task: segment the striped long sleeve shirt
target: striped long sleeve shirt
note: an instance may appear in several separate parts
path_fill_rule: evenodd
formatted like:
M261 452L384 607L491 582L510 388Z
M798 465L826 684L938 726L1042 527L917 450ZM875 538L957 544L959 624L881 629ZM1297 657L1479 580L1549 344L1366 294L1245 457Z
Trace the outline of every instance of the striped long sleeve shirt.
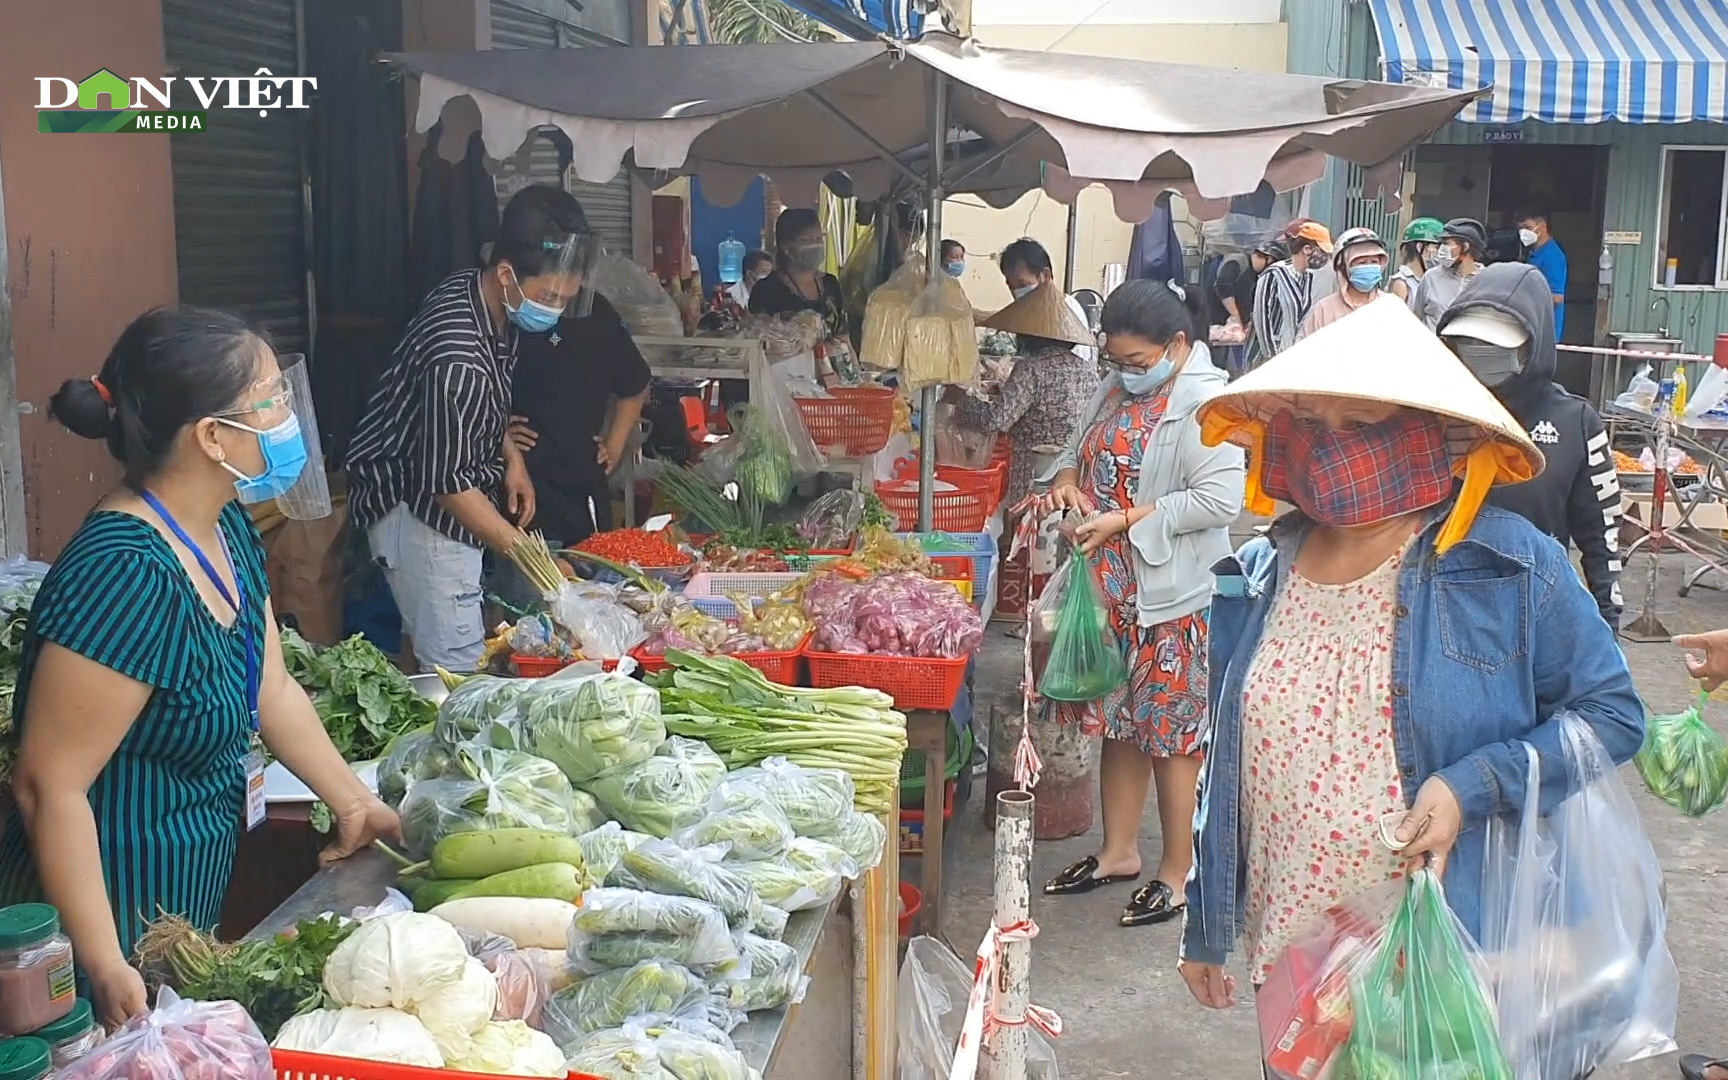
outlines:
M438 497L477 489L497 502L504 475L503 445L509 417L512 373L516 354L516 332L512 326L502 337L494 333L480 291L478 269L453 273L429 295L408 326L360 420L347 456L351 516L357 528L367 529L400 505L447 537L478 548L482 542L444 509Z

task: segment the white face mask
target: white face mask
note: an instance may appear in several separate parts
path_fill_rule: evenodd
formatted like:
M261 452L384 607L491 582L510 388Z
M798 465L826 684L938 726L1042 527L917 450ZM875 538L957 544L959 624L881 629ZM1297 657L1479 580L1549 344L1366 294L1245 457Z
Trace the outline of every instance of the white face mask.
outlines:
M1013 298L1017 300L1024 297L1029 294L1037 288L1037 283L1016 288L1011 290Z
M1523 246L1531 248L1535 247L1539 238L1537 234L1534 230L1526 228L1521 228L1518 235Z

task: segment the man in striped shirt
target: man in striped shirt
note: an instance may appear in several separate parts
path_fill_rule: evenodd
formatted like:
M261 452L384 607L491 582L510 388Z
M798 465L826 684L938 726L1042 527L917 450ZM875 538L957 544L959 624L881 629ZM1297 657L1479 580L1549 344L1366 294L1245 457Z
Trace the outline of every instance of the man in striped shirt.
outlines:
M383 569L422 670L473 671L484 648L481 586L484 547L506 553L534 516L534 492L521 456L506 440L518 335L552 330L566 308L592 298L586 282L598 249L581 207L566 191L535 185L518 192L505 208L486 268L456 272L434 289L413 318L361 417L346 458L354 526L366 531L373 557Z

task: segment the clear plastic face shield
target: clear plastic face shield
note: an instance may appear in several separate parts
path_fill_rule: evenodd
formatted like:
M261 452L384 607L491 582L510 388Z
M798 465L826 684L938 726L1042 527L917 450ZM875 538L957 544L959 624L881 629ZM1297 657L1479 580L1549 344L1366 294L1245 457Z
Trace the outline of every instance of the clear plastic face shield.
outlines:
M507 261L499 263L498 270L505 308L511 321L524 332L543 333L552 330L560 317L582 318L590 314L593 305L595 272L604 253L604 245L594 233L575 233L562 238L543 240L544 254L532 274Z
M240 502L250 505L274 500L279 511L290 520L315 520L329 516L333 510L326 474L309 372L304 354L292 353L277 357L281 374L264 379L254 386L246 403L213 418L223 426L252 433L259 439L264 471L252 476L224 461L224 467L235 476Z

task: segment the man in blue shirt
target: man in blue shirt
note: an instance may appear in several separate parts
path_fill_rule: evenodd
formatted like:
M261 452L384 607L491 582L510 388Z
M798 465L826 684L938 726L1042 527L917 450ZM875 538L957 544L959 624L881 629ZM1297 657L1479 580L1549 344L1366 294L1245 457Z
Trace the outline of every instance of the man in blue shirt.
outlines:
M1541 271L1553 294L1556 340L1563 340L1565 315L1565 297L1568 281L1568 263L1564 251L1551 234L1548 214L1545 209L1533 208L1520 214L1518 221L1520 241L1529 252L1527 262Z

